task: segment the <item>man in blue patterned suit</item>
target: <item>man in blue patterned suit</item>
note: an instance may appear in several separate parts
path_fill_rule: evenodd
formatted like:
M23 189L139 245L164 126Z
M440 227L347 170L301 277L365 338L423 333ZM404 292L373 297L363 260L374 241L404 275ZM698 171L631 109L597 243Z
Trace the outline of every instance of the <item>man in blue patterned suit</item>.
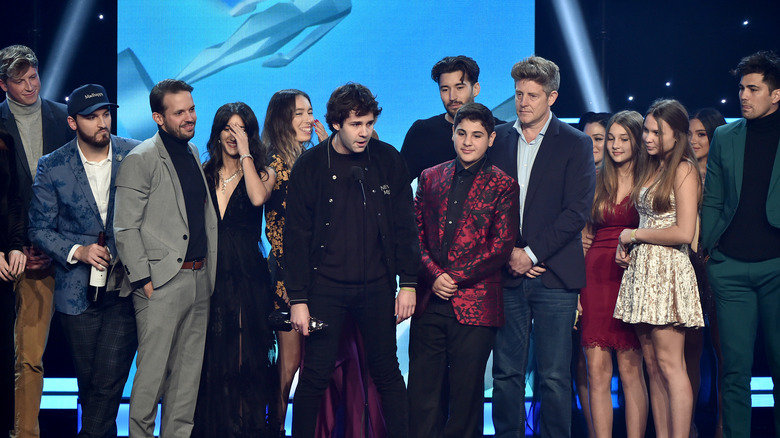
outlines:
M39 160L29 214L29 238L53 259L56 272L54 307L60 315L64 331L74 358L82 407L82 428L78 437L115 437L117 432L115 422L123 390L137 345L135 320L131 297L119 295L123 271L117 259L113 231L114 180L121 161L139 141L116 137L110 134L112 106L103 86L91 84L74 89L68 100L68 123L77 134L75 139ZM108 288L96 299L87 296L91 267L109 271ZM106 234L106 247L96 244L100 231Z

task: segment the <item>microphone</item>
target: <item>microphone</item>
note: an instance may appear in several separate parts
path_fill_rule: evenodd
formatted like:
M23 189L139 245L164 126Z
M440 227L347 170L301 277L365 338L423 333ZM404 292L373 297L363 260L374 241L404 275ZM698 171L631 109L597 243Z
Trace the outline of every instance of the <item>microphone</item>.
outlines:
M350 171L352 176L355 180L356 181L362 185L362 184L364 177L364 172L362 168L358 166L351 166Z

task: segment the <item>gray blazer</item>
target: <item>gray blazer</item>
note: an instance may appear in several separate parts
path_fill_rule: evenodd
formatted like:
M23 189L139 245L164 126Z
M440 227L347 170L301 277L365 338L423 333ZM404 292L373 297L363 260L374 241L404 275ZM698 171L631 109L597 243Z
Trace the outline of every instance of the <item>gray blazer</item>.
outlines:
M114 231L118 253L125 266L126 280L122 287L123 291L131 289L130 283L149 277L155 289L165 285L179 272L187 250L189 231L187 221L186 208L181 186L173 163L159 135L159 133L134 148L124 160L117 174L114 221ZM205 203L205 219L208 244L208 259L206 268L209 274L212 292L216 275L217 249L217 216L209 196ZM194 156L198 160L198 149L190 143L190 147ZM201 168L203 184L207 184Z

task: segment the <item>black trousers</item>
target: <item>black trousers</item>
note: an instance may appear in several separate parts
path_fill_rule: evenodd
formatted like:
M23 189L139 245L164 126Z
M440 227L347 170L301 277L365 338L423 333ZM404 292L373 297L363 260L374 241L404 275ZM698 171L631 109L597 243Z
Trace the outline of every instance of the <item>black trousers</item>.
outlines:
M448 437L483 437L484 417L484 377L487 361L494 344L497 329L493 327L472 326L460 324L454 316L433 312L429 308L418 318L412 320L410 332L408 389L411 437L429 438Z
M92 304L83 313L76 315L59 314L67 341L71 350L75 365L79 390L79 397L82 408L82 426L78 437L116 437L116 418L123 391L137 346L137 339L134 310L131 297L120 298L116 292L109 292L96 304Z
M0 433L5 434L14 427L14 333L15 311L15 297L13 287L14 283L0 280Z
M395 293L390 287L370 287L364 295L362 288L336 288L315 285L310 295L308 304L311 315L325 321L329 326L323 330L313 333L305 340L303 365L298 386L295 393L293 407L293 436L300 438L314 437L318 413L322 397L333 373L345 314L350 313L361 332L370 374L381 397L381 403L389 438L407 437L409 424L406 390L397 357L395 310Z

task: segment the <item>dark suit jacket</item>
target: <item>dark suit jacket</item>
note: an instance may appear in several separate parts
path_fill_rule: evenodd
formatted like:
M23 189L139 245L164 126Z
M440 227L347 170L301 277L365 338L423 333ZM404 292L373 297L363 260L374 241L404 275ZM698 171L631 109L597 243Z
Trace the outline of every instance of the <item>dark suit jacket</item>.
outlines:
M107 245L112 255L112 273L116 265L117 257L113 228L114 199L115 191L114 181L121 162L139 141L112 136L111 184L106 222L104 226L82 162L78 152L76 139L40 159L38 164L29 213L29 236L31 241L54 259L56 272L55 291L55 307L57 311L74 315L82 313L89 305L86 292L89 281L90 265L82 263L69 264L66 259L72 247L77 244L86 246L97 242L99 231L105 231ZM111 290L119 287L115 279L109 285Z
M501 326L504 322L501 270L508 260L517 237L519 214L518 199L519 187L513 179L495 166L487 164L477 173L465 201L462 215L458 220L448 253L441 254L449 195L455 172L455 161L451 160L423 171L419 179L415 202L416 216L422 255L422 265L418 281L416 318L422 315L433 293L431 287L435 279L443 273L447 272L458 285L458 290L451 299L456 318L460 324L483 326ZM441 268L444 256L448 262L447 268Z
M0 251L7 253L12 250L21 250L26 240L26 218L24 214L21 196L19 192L15 155L11 145L6 145L11 149L5 150L0 150Z
M63 104L50 101L46 99L41 99L41 111L43 135L43 155L49 154L75 137L75 131L71 130L67 122L67 107ZM9 107L7 99L0 104L0 123L13 137L15 142L16 168L19 187L23 201L24 211L27 212L32 195L33 178L15 119Z
M701 234L703 247L708 253L716 248L721 236L731 223L739 203L743 174L746 134L747 130L745 118L716 128L710 147L701 216ZM780 154L776 154L767 195L766 212L768 221L772 226L780 228Z
M581 239L581 231L588 220L595 188L595 172L591 139L583 133L560 121L551 113L552 118L533 164L526 195L521 234L518 238L517 247L529 246L540 262L548 269L540 278L547 288L579 289L585 286L585 270ZM492 162L511 176L517 178L518 141L519 134L511 122L496 127L497 135L493 146L488 152ZM505 286L516 286L523 279L512 277L505 270L504 281Z

